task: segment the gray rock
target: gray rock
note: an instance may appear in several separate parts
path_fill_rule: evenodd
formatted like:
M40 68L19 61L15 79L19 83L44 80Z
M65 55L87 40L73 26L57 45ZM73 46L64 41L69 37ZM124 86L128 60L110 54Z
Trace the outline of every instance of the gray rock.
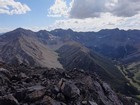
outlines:
M94 91L96 91L98 95L97 95L99 100L104 104L107 105L124 105L122 103L118 98L116 94L115 95L113 90L111 90L111 89L107 84L103 82L104 83L100 83L96 81L94 81L94 85L96 86L93 86L97 89Z
M85 101L80 102L83 104L81 105L87 105L87 103L89 102Z
M60 90L59 89L57 86L55 86L51 89L52 93L54 93L56 96L58 94Z
M96 105L98 104L93 101L88 101L88 105Z
M0 86L0 105L19 105L20 102L20 105L98 105L123 105L122 102L126 105L132 105L136 104L131 99L126 100L126 96L120 97L121 96L118 97L116 93L111 89L109 85L102 81L100 79L97 75L91 74L85 71L85 72L82 71L77 69L75 70L61 71L57 69L40 68L36 68L32 69L24 67L24 68L17 67L12 68L11 66L6 68L10 68L10 73L8 70L4 69L0 69L0 76L3 84L1 85ZM22 72L26 72L25 71L29 72L28 76ZM13 94L13 96L7 96L7 94ZM66 79L61 79L61 78L65 78ZM45 70L45 75L44 73Z
M65 101L65 97L62 93L58 93L57 95L57 99L61 101Z
M81 101L82 105L99 105L93 101L82 101L82 103Z
M25 99L27 91L23 88L19 89L17 89L14 96L16 97L16 98L19 102Z
M122 105L122 103L118 98L116 94L110 87L107 83L103 82L102 85L103 87L107 97L112 101L114 105Z
M46 88L40 85L36 85L34 86L29 87L28 86L27 91L30 92L38 90L42 90Z
M24 73L21 72L19 75L20 78L23 79L28 78L28 76Z
M5 76L9 79L11 78L11 75L9 71L3 68L0 68L0 76L4 75Z
M44 96L45 92L40 90L35 90L37 91L34 91L27 95L27 99L32 102L40 99Z
M38 100L42 98L43 98L43 97L45 94L45 87L41 86L31 86L33 87L29 87L27 91L26 101L27 100L31 102Z
M13 75L11 78L11 80L17 82L17 81L21 81L21 78L17 75Z
M5 83L10 83L10 80L11 76L9 71L3 68L0 68L0 85L7 84Z
M55 100L48 96L45 96L43 99L42 104L40 105L67 105L65 103L61 102L59 102Z
M59 86L60 89L63 94L67 97L72 98L76 98L80 96L80 91L77 87L73 82L62 79L61 79L58 86Z
M18 103L17 99L15 99L15 97L13 95L9 94L10 95L1 96L0 99L0 105L19 105L19 101Z

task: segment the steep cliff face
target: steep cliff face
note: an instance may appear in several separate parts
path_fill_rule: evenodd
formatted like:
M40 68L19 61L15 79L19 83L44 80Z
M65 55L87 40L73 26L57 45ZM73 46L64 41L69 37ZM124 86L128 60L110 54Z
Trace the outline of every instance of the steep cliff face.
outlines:
M93 73L89 73L82 70L75 69L67 71L60 69L35 68L25 67L27 66L21 65L23 66L14 67L3 64L1 64L0 67L0 105L17 105L21 104L22 105L26 104L31 105L134 105L134 101L130 99L125 98L125 97L121 98L111 89L109 85L101 80L97 75ZM121 101L123 99L124 103ZM7 78L2 78L5 77Z

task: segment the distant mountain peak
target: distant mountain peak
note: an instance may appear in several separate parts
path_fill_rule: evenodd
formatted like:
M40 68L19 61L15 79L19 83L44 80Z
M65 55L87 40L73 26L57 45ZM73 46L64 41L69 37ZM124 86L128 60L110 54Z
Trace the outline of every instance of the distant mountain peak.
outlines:
M6 33L4 34L3 34L5 38L11 39L16 38L18 38L22 36L35 36L35 33L33 31L21 28L18 28L14 30Z
M20 27L16 29L14 29L18 31L19 29L19 31L23 30L27 30L25 29Z
M46 30L41 30L36 33L40 35L44 34L46 34L50 33Z
M68 31L72 31L73 33L73 30L69 28L69 29L66 30Z
M110 31L120 31L120 29L119 28L116 28L112 29L103 29L98 32Z
M37 32L49 32L46 30L40 30Z
M18 28L10 32L18 32L22 33L27 32L31 32L33 31L26 29L22 28Z
M55 29L51 31L57 32L62 31L66 31L73 32L73 30L69 28L70 29L64 29L58 28L60 29Z

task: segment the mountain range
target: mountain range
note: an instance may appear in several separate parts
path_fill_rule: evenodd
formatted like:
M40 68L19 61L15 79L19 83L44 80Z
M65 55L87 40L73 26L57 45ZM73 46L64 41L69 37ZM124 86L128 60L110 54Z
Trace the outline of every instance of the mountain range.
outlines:
M69 70L76 68L90 72L95 72L102 79L108 83L117 91L127 95L132 96L139 95L140 92L138 90L130 81L127 77L128 75L132 74L131 79L137 74L137 78L138 76L139 70L132 70L136 72L132 72L129 70L135 67L138 66L139 62L140 53L139 52L140 46L139 48L140 30L128 30L128 31L116 29L110 29L102 30L98 32L75 32L70 29L66 30L60 29L50 31L42 30L35 32L25 29L19 28L12 31L6 33L0 36L0 61L7 64L16 65L21 65L23 64L29 66L36 67L40 67L57 68ZM122 67L123 70L117 68L118 65ZM134 62L136 66L128 67L133 64ZM124 68L129 68L130 69L125 71ZM136 79L136 83L137 81L139 79Z
M50 32L52 34L59 38L59 42L57 43L68 41L75 41L81 44L94 52L96 52L100 55L105 56L103 57L109 59L114 62L117 67L119 66L120 71L121 71L127 80L131 82L131 84L140 90L140 67L140 46L139 48L140 42L140 30L121 30L117 28L115 29L104 29L97 32L75 32L70 29L67 30L57 29ZM120 68L121 65L121 70ZM56 41L57 39L54 41ZM56 43L55 45L57 45Z

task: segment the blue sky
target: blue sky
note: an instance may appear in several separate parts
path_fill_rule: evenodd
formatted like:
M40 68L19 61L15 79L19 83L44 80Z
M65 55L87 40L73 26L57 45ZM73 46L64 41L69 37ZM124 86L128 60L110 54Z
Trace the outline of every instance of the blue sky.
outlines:
M140 4L140 0L88 0L0 0L0 33L3 32L9 31L19 27L27 28L36 31L43 29L50 30L57 28L61 28L66 29L70 28L76 31L97 31L101 29L107 28L112 29L112 28L131 29L139 29L140 27L140 6L137 4Z
M0 27L2 28L9 29L7 28L11 29L19 27L43 27L47 26L51 24L55 21L56 18L49 17L47 16L48 12L48 8L52 5L53 5L54 1L52 0L35 0L40 2L34 2L34 0L17 0L20 2L29 6L31 10L32 11L30 11L25 14L15 14L11 15L5 14L0 14Z

